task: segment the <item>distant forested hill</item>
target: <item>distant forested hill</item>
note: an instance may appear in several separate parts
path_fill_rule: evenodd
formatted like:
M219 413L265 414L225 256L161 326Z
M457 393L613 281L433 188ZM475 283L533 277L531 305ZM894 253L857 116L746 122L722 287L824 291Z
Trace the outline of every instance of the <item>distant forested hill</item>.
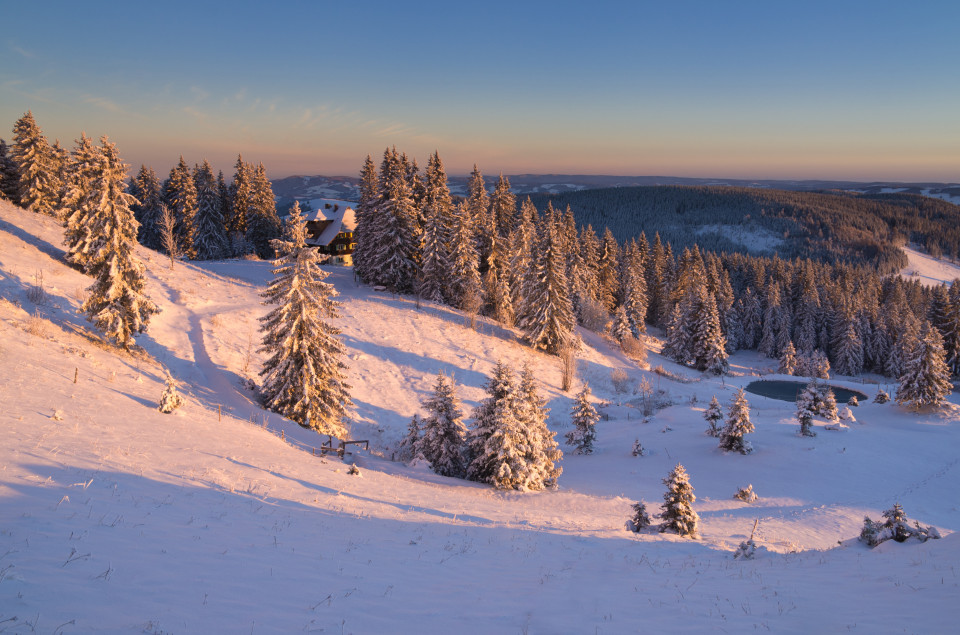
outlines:
M845 192L810 192L734 187L686 186L641 186L578 191L558 194L535 194L530 198L540 210L550 203L562 212L569 204L579 225L591 224L598 232L608 226L620 242L645 232L649 240L657 232L677 250L695 243L708 250L733 252L776 253L785 258L801 257L830 262L845 262L875 265L880 272L890 272L906 266L906 257L899 248L909 241L919 244L932 254L957 257L960 246L960 206L943 201L913 194L861 194Z

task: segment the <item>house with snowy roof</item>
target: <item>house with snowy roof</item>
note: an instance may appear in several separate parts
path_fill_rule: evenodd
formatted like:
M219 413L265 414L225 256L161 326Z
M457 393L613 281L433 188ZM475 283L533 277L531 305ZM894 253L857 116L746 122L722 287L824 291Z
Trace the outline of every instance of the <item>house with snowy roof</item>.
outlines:
M308 245L315 246L319 252L329 256L328 263L352 266L352 254L355 247L354 231L356 226L354 209L355 203L329 199L314 199L309 201L311 207L314 211L307 214L306 227L308 235L306 241Z

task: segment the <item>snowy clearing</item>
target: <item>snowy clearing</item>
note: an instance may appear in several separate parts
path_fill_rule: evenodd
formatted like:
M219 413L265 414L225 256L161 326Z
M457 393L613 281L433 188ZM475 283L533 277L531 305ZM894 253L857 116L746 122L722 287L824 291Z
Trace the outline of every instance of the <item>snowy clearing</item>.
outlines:
M902 270L900 275L906 279L915 280L926 286L936 286L942 283L948 285L955 279L960 278L960 264L933 257L910 247L902 247L908 258L908 265Z
M724 379L703 377L651 353L650 362L695 380L683 384L638 368L596 334L585 333L575 389L562 392L560 362L519 344L516 332L483 319L474 332L460 312L358 287L349 268L329 268L344 303L342 322L355 408L352 438L371 440L371 452L348 457L362 472L351 476L343 462L313 455L323 438L260 409L242 383L259 371L259 291L270 277L269 262L176 263L139 247L148 268L148 292L162 309L139 342L147 353L131 357L100 344L77 311L90 280L62 263L61 229L55 221L0 203L0 418L0 631L39 632L495 632L774 631L951 632L960 618L960 457L960 406L920 414L870 402L855 408L857 422L835 433L816 420L816 438L800 438L791 403L750 395L753 455L725 455L705 433L703 411L714 394L726 410L734 391L777 363L748 351L731 357L732 374ZM454 376L468 410L483 397L482 385L499 358L516 367L529 362L552 409L550 426L563 438L574 395L588 380L601 411L595 455L564 457L559 490L534 493L502 492L389 461L390 451L441 369ZM661 481L679 461L686 467L696 492L702 539L624 529L633 503L642 499L655 514L664 493ZM910 518L938 528L945 538L920 544L890 542L871 550L856 541L865 513L873 518L899 500ZM615 392L610 372L624 369L633 387L644 378L674 404L644 420L642 394ZM186 405L168 416L156 411L166 368L180 381ZM758 520L754 560L734 560L733 552ZM877 387L837 377L830 382L875 394ZM760 499L751 504L732 497L750 483ZM635 438L648 450L644 457L630 455Z

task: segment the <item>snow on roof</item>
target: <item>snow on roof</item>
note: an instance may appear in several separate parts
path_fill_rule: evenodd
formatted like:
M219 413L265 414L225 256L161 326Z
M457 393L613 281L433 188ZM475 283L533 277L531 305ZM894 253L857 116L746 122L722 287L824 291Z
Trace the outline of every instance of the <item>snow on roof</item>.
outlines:
M319 222L330 221L316 239L307 239L309 244L329 245L340 231L354 231L356 224L354 209L355 203L347 201L328 199L313 199L309 201L311 206L315 210L307 216L307 222L314 221Z

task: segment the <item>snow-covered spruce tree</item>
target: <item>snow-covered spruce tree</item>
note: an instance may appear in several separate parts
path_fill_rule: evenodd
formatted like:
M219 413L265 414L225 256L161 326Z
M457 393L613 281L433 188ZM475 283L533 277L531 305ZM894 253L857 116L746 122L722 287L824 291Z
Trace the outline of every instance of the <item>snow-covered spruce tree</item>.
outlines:
M15 123L13 130L14 134L11 149L11 158L16 167L18 175L18 197L21 206L27 210L50 215L55 214L58 205L60 180L57 171L58 158L37 124L30 110Z
M371 256L370 232L375 219L375 206L378 194L379 184L376 168L371 156L368 155L361 170L359 182L359 193L358 204L355 210L355 225L354 236L356 246L353 253L354 270L359 279L367 281L369 277L368 266Z
M100 159L93 185L93 199L100 202L89 221L94 242L90 248L91 257L88 272L95 280L89 290L89 295L81 308L91 321L119 346L127 349L134 344L134 334L146 331L150 315L157 312L157 308L144 293L145 267L133 254L137 232L137 223L130 206L135 199L125 192L124 183L127 166L121 162L116 146L104 136L101 140Z
M546 416L543 405L538 401L531 403L517 386L511 371L499 361L487 385L488 397L475 410L473 423L468 434L467 445L469 461L467 476L472 480L488 483L499 489L538 490L555 485L561 470L555 463L561 458L552 434L546 429L545 420L537 427L535 419Z
M829 386L817 384L817 395L815 403L815 412L821 416L832 421L838 421L838 410L835 396L832 390Z
M524 317L520 325L524 332L525 338L533 347L555 355L563 349L571 335L575 324L565 273L564 258L559 248L553 223L548 220L544 222L544 233L539 244L534 264L535 273L525 294L526 298L525 304L530 308L530 313Z
M662 481L667 487L660 516L661 520L659 531L664 532L668 531L693 538L697 538L699 517L692 506L696 499L686 471L682 464L678 464L666 479Z
M425 176L423 203L421 214L423 221L421 271L418 293L423 300L435 302L443 302L448 300L447 290L451 268L450 261L450 241L454 231L452 203L443 166L436 151L428 160ZM467 240L472 248L472 236L468 226L466 232Z
M229 253L229 243L227 239L222 203L216 178L208 161L204 159L203 164L195 168L193 176L197 194L197 209L194 221L194 234L193 241L197 259L204 260L213 260L225 258Z
M721 437L722 429L720 422L724 419L721 406L716 396L714 395L704 413L704 417L708 424L707 435L713 437Z
M408 425L407 433L397 446L396 451L396 459L403 462L408 462L423 456L420 450L420 444L422 437L419 415L414 414Z
M229 189L230 197L230 203L226 221L228 233L231 240L231 244L237 246L246 244L247 222L252 212L253 188L252 190L253 169L251 165L243 161L242 155L238 154L233 181ZM241 256L245 254L235 252L233 256Z
M282 232L281 223L277 214L275 197L263 164L259 163L253 175L251 183L251 199L248 213L246 238L252 244L257 255L263 259L272 257L274 252L272 240L279 238Z
M468 195L465 204L465 211L469 224L478 256L478 262L486 262L492 251L492 240L499 234L490 210L490 202L482 173L479 167L475 164L469 178L468 185Z
M10 149L4 139L0 138L0 199L4 199L9 201L18 206L20 202L19 195L19 178L16 164L10 154Z
M852 319L848 318L844 329L840 337L834 346L834 370L841 375L853 376L858 375L863 371L864 360L863 345Z
M627 530L638 533L651 525L651 520L644 504L643 501L639 501L632 506L633 514L627 522Z
M897 402L901 405L918 409L925 406L940 406L951 392L950 374L940 333L928 323L924 323L921 333L910 351L909 357L905 360L903 373L900 378L896 396Z
M412 291L419 272L418 262L419 252L419 231L416 221L417 216L405 167L394 147L385 151L380 172L380 185L376 207L376 221L367 237L371 243L372 253L366 268L369 283L385 286L395 292L404 293Z
M591 392L588 384L585 384L583 389L575 398L571 412L571 418L574 429L566 434L566 443L574 447L573 454L592 454L596 433L595 425L600 420L600 416L590 400Z
M547 424L549 413L545 400L539 393L535 376L529 366L525 364L520 377L518 392L519 397L518 416L525 425L529 441L527 460L530 471L529 481L533 486L527 485L527 489L541 489L555 486L562 469L558 464L562 459L562 452L553 432L548 429Z
M796 350L791 340L781 353L778 369L778 374L792 375L796 372L797 368Z
M261 319L263 338L261 350L269 355L260 374L263 378L261 393L265 406L295 421L303 427L344 440L347 432L343 422L347 409L351 404L344 372L346 367L342 360L345 350L338 337L341 331L326 321L339 318L337 293L333 286L323 281L328 274L320 268L320 257L316 249L296 248L292 243L276 240L273 245L281 255L274 263L274 279L262 294L265 304L274 305L273 309Z
M99 238L94 235L91 220L97 212L101 201L95 196L94 183L99 174L101 160L99 150L83 132L70 159L59 215L65 227L64 236L65 258L70 262L86 272L93 263L93 259L101 254L95 252L94 247L99 245Z
M619 246L610 229L606 227L601 241L600 258L598 265L598 288L599 298L608 313L612 313L616 307L619 287L620 251Z
M748 454L752 452L752 447L749 441L744 439L745 435L754 431L754 427L749 417L749 406L743 388L739 388L735 394L729 409L726 424L720 437L719 448L726 451L734 451L743 454Z
M643 259L635 242L633 242L628 249L624 260L623 306L634 337L638 337L646 331L645 318L648 306L647 290Z
M509 180L501 172L493 193L490 199L490 215L496 226L498 238L503 239L510 234L514 227L517 210L515 195L511 192Z
M812 426L813 418L818 409L819 397L819 392L818 387L815 381L811 381L801 392L796 402L797 407L796 416L800 426L800 435L810 437L816 436L816 432L813 431Z
M882 404L889 402L890 398L888 393L881 388L878 387L878 390L874 400L875 403Z
M194 246L195 218L197 211L197 193L192 174L182 155L177 166L171 169L170 175L164 186L164 201L172 214L175 221L174 229L177 242L178 253L182 256L188 258L194 258L196 254Z
M138 235L138 240L142 245L159 252L163 248L162 233L160 228L161 208L163 204L162 193L162 184L153 169L141 164L140 170L131 182L130 193L138 202L133 208L135 216L140 224Z
M466 471L464 459L464 443L466 432L460 402L455 393L455 383L440 371L437 378L433 393L421 404L428 414L419 422L422 436L416 448L432 466L433 471L442 476L463 478Z
M292 244L294 249L299 249L305 247L307 237L306 220L301 211L299 201L294 201L289 213L284 223L283 240Z
M705 287L701 287L694 292L694 301L691 307L694 315L693 352L694 367L698 370L718 375L726 373L729 367L726 349L726 341L723 335L716 306L716 302Z
M449 304L467 312L475 311L482 302L482 287L475 244L471 237L465 206L459 205L453 210L448 241L448 262L446 294Z
M163 413L170 413L182 406L184 401L182 396L178 392L176 388L177 383L167 371L165 385L165 389L161 395L158 406L158 410Z
M620 305L615 312L613 322L611 328L611 334L617 341L621 343L628 338L633 337L633 333L628 315L624 305Z

